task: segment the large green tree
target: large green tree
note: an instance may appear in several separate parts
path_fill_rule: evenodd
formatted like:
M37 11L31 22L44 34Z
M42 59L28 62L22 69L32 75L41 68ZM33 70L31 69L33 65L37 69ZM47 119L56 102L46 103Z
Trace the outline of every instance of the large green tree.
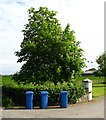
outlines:
M106 52L105 52L99 56L96 61L99 65L97 72L97 75L101 76L105 76L106 78Z
M47 81L51 81L57 84L57 82L70 81L73 75L75 76L77 74L81 73L83 67L85 66L83 54L83 50L80 47L80 42L75 40L74 31L70 30L70 26L68 23L65 29L63 31L61 25L56 17L57 12L53 11L49 11L48 8L44 7L40 7L38 11L37 11L33 8L28 9L29 15L28 24L25 25L25 29L22 31L24 36L23 42L21 44L21 50L16 52L16 56L18 56L19 57L18 62L24 62L23 66L19 72L15 74L13 78L18 82L22 81L25 82L36 82L36 84Z

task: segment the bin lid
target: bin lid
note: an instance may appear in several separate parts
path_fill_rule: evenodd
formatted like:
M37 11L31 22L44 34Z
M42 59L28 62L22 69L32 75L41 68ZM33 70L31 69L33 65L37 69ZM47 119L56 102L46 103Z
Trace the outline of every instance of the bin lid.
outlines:
M91 80L87 78L88 79L86 79L81 82L85 82L92 83L92 81Z
M33 91L26 91L25 94L33 94Z
M67 94L69 92L67 91L61 91L61 94Z
M39 93L44 94L48 94L48 92L46 91L42 91Z

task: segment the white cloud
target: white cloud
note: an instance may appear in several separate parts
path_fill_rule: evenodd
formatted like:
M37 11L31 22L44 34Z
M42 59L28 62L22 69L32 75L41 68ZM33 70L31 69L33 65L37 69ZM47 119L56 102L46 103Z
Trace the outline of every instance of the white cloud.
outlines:
M14 74L14 73L19 71L21 66L21 64L12 64L8 63L10 64L6 63L8 64L3 64L0 66L1 70L0 68L0 74L5 75L7 75Z

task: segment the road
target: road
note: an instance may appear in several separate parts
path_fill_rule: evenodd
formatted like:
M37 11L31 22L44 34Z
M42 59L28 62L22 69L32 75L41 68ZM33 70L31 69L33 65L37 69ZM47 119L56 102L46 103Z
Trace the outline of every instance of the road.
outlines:
M0 110L2 113L2 118L104 118L104 99L103 97L97 100L94 100L91 102L78 103L73 105L68 105L68 108L63 108L65 109L58 107L60 106L54 107L50 107L50 105L48 109L43 109L35 108L31 110L21 109L2 109Z

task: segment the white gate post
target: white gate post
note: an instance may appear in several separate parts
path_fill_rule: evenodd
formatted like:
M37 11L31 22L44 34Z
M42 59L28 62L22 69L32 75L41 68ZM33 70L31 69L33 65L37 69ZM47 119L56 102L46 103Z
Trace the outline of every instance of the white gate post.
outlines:
M86 97L88 97L88 101L91 101L92 99L92 81L88 79L86 79L82 81L83 85L83 86L85 89L88 96Z

